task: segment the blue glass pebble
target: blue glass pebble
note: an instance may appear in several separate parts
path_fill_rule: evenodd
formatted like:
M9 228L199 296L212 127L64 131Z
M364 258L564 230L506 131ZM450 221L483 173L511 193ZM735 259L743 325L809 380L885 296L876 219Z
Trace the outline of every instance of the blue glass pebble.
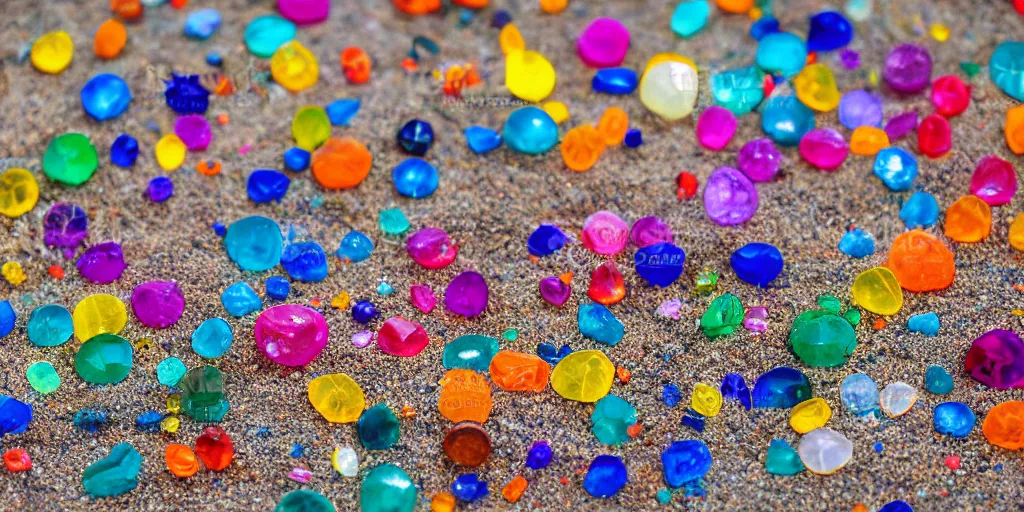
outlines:
M286 299L290 292L290 282L285 278L278 276L274 276L266 279L265 286L266 294L273 299L278 300L282 300Z
M571 354L573 349L568 345L564 345L558 350L554 345L547 343L538 344L536 352L539 357L551 365L554 366L565 357Z
M507 24L512 21L512 16L507 10L500 9L495 11L492 17L490 24L491 28L501 29Z
M674 441L661 455L665 481L671 487L680 487L687 483L702 478L708 471L712 464L712 455L704 442L698 440Z
M914 510L909 504L902 500L896 500L891 502L890 502L880 508L879 508L877 512L914 512Z
M531 255L539 257L547 256L560 250L570 239L556 226L548 224L542 224L532 232L527 241L528 250Z
M294 458L302 458L305 454L305 448L299 443L295 443L289 455Z
M706 417L690 407L685 412L681 421L681 424L690 428L699 433L703 432L706 424Z
M753 23L750 29L750 34L752 38L758 41L762 40L766 36L780 31L780 26L779 22L776 18L769 16L763 16Z
M174 185L171 179L166 176L158 176L151 179L147 187L147 194L151 201L158 203L163 202L173 196L174 189Z
M710 85L715 104L724 107L738 116L745 114L751 111L761 103L765 96L764 81L765 74L755 66L747 66L716 73L711 76Z
M247 25L244 32L244 41L249 52L259 58L270 58L277 49L285 43L294 39L298 28L294 23L282 17L274 15L267 15L256 18Z
M352 231L345 235L342 240L336 253L339 258L343 259L347 259L354 263L363 261L370 257L374 249L374 243L364 234L357 231Z
M215 9L201 9L193 11L187 16L184 28L184 36L194 39L205 40L214 34L221 25L222 19L220 12Z
M502 131L502 138L507 146L517 152L528 154L540 154L549 150L558 142L558 128L551 116L541 109L533 106L526 106L512 112L507 119Z
M756 63L763 70L770 73L779 73L787 77L795 75L805 66L808 50L806 43L797 36L786 32L776 32L767 35L759 41L756 57Z
M673 32L680 37L689 38L706 26L710 13L710 7L707 0L684 0L676 8L671 19L670 26Z
M621 458L613 455L600 455L593 460L589 467L583 482L584 489L592 496L599 498L607 498L615 495L624 487L628 480L627 470Z
M151 410L143 413L138 416L135 421L135 429L142 432L158 432L160 429L160 423L164 417L164 415L158 412Z
M324 107L332 126L349 126L351 120L357 113L361 106L361 101L357 98L344 98L333 101Z
M932 365L927 368L924 378L925 382L925 388L930 392L937 395L942 395L949 394L954 389L954 382L952 377L942 366Z
M15 327L16 315L9 301L5 300L0 302L0 338L5 337L12 332Z
M117 75L109 74L99 74L90 79L81 90L81 101L84 109L90 116L99 121L109 120L117 117L127 109L132 97L131 93L126 82Z
M801 371L788 367L777 367L759 376L755 383L752 393L752 403L754 408L780 408L787 409L813 397L811 385L807 377Z
M859 227L845 233L839 243L838 247L841 252L849 256L856 258L863 258L872 254L875 252L875 244L872 236Z
M1003 41L994 51L989 62L990 79L995 84L1005 93L1019 101L1024 102L1024 41Z
M230 326L224 319L214 317L206 320L199 325L191 335L191 346L193 350L202 357L210 359L221 357L231 346L233 341L233 332Z
M918 172L918 166L915 158L910 154L901 148L895 147L889 147L881 150L876 156L873 169L876 176L892 191L904 191L910 189Z
M641 130L635 128L631 128L627 130L624 140L624 143L627 147L632 148L636 148L643 144L642 134Z
M551 461L553 456L553 451L549 443L545 440L533 442L528 452L526 460L526 466L532 469L537 470L547 467Z
M437 189L439 182L438 170L433 165L421 159L413 157L402 162L393 169L392 177L396 191L403 196L413 198L424 198L429 196Z
M76 412L73 418L73 423L76 427L88 432L96 432L106 424L108 420L108 414L103 411L87 409L83 409Z
M376 306L370 301L363 300L355 303L352 307L351 313L354 320L361 324L367 324L375 318L379 316L379 312Z
M606 68L598 70L592 80L592 89L596 92L618 95L622 95L631 94L637 87L639 80L636 72L631 69L625 68Z
M876 453L881 453L884 449L884 444L880 442L876 442L875 444L874 442L873 448Z
M880 395L877 384L867 375L863 373L857 373L847 377L841 382L840 391L841 401L850 411L859 416L878 415Z
M139 146L137 140L133 137L127 134L121 134L115 140L111 147L110 154L111 163L120 167L128 168L133 166L139 154Z
M205 59L208 65L220 67L223 63L223 58L220 53L215 51L211 51L206 55Z
M720 389L724 399L733 399L738 401L743 405L746 410L750 410L752 406L751 392L746 383L744 378L740 375L735 373L729 373L724 376Z
M199 75L178 75L172 73L172 79L166 81L165 97L166 105L179 114L204 114L208 108L210 93L201 85Z
M458 476L452 485L451 489L454 496L458 499L465 502L472 502L481 499L489 494L487 482L479 480L475 472Z
M172 387L176 386L187 371L185 364L179 359L175 357L169 357L158 363L156 370L157 378L160 384Z
M682 397L681 391L677 385L669 383L663 386L662 395L662 401L669 407L673 407L681 401Z
M4 395L0 395L0 440L7 434L15 434L24 432L27 428L33 417L31 406L18 400Z
M904 204L900 211L900 217L903 221L908 229L921 228L925 228L930 227L936 223L939 213L939 207L936 199L932 194L925 192L915 192Z
M935 431L940 434L947 435L954 438L963 438L968 436L971 432L976 422L976 415L967 405L957 402L945 402L936 406L933 412L933 423Z
M216 220L212 225L212 227L218 236L223 237L227 234L227 227L222 223Z
M473 10L465 8L460 10L459 20L460 26L463 27L468 26L471 22L474 16Z
M74 332L73 319L71 313L63 306L51 304L38 307L32 310L27 324L27 337L36 346L45 347L61 345L70 339ZM3 331L2 324L3 311L5 302L0 304L0 335Z
M311 159L311 153L296 146L285 151L283 158L285 167L289 170L297 172L304 171L309 167Z
M814 15L810 19L810 26L807 38L807 51L824 52L840 49L851 43L854 34L853 24L837 11L825 11Z
M263 169L253 171L249 176L247 183L247 192L250 199L257 203L280 202L287 192L290 184L290 180L287 175L275 170Z
M621 340L624 334L624 326L607 307L601 304L584 304L579 306L577 321L580 333L585 337L606 345L613 346Z
M682 273L685 260L685 252L680 248L666 242L662 242L639 249L634 255L635 268L639 276L652 286L667 287L678 279Z
M476 154L483 154L493 150L500 146L502 142L502 136L497 132L490 129L478 126L470 126L463 131L466 138L468 147Z
M762 113L762 130L775 142L784 146L797 146L801 138L809 131L815 128L815 122L814 113L794 96L779 96L769 99Z
M731 266L739 278L743 281L756 286L764 287L776 278L782 271L784 264L782 254L775 246L765 243L750 243L734 251L730 259Z
M431 146L434 140L434 133L430 123L417 119L408 122L400 128L396 136L399 146L408 153L417 156L424 156Z
M908 320L908 329L913 332L917 332L929 337L937 336L940 328L940 321L938 315L932 311L928 313L911 316Z
M316 241L309 241L288 244L284 249L281 258L281 265L293 280L307 282L320 282L328 275L328 269L327 256L321 246Z
M231 315L236 317L240 317L258 310L262 307L262 301L252 288L248 284L243 282L239 282L228 287L222 294L221 300L226 311Z

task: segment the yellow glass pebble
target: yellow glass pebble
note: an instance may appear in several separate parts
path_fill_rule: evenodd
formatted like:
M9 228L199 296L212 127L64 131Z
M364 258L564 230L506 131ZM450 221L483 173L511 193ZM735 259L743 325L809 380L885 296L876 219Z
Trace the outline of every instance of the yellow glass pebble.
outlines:
M691 397L691 407L697 412L706 417L713 417L719 414L723 401L722 395L718 389L704 383L697 383L694 387Z
M187 149L183 141L176 134L167 134L158 141L155 147L155 155L158 163L161 168L167 171L171 171L176 169L182 165L185 159Z
M828 112L838 107L841 95L837 87L833 73L827 66L821 63L816 63L804 67L802 71L792 80L798 99L808 107L821 112Z
M499 42L502 52L507 55L513 51L522 51L526 50L525 42L518 28L513 23L507 23L501 30L499 34Z
M551 387L562 397L571 400L583 402L595 402L607 395L613 383L615 372L615 367L604 353L598 350L584 350L572 353L561 360L552 371L550 377Z
M52 74L60 73L69 66L73 58L74 46L71 38L66 31L55 31L43 35L34 42L31 48L30 59L34 67L39 71Z
M1017 250L1024 252L1024 213L1019 213L1011 224L1009 231L1009 244Z
M177 393L169 395L166 402L168 411L174 414L180 413L181 409L181 395Z
M292 134L299 148L312 152L324 144L331 135L331 125L330 120L324 108L317 106L307 106L299 109L295 115L291 126Z
M316 84L319 76L319 66L316 57L300 43L293 40L282 45L276 50L271 59L271 73L275 82L291 92L299 92Z
M931 24L929 31L930 35L937 41L941 42L945 42L949 38L950 34L949 28L943 25L939 24Z
M855 154L860 155L876 155L880 150L890 146L890 142L887 133L880 128L868 126L860 126L854 130L850 142L850 151Z
M506 57L506 86L512 95L525 101L534 102L539 102L551 94L555 86L556 80L556 73L551 63L542 54L528 50L513 50Z
M831 409L827 402L821 398L812 398L797 405L792 409L790 421L790 426L798 433L802 435L826 425L832 415Z
M879 83L879 78L877 73L875 70L871 70L869 74L869 83L873 86L877 86Z
M27 278L20 263L15 261L9 261L0 266L0 274L13 286L18 286L26 280Z
M166 416L161 420L160 424L161 430L170 433L176 433L178 430L180 425L180 421L178 417L174 416Z
M134 345L135 350L138 354L143 355L147 354L152 351L155 345L151 339L143 337L137 340Z
M685 64L691 67L696 73L698 70L696 63L691 59L682 55L670 52L662 52L655 55L649 59L645 66L644 75L652 68L657 65L666 62L677 62Z
M308 398L316 410L328 421L332 423L348 423L357 421L365 408L365 399L363 391L357 383L348 375L340 373L321 375L313 380L308 385Z
M560 124L570 118L570 114L568 108L563 102L557 101L551 101L543 104L542 109L553 119L556 124Z
M639 88L639 94L641 102L647 109L669 121L673 121L685 118L693 112L698 92L698 75L694 68L684 63L676 61L668 61L655 65L641 77Z
M30 211L37 204L39 196L38 184L32 173L25 169L19 168L11 168L0 175L0 213L11 218L16 218Z
M333 298L331 302L331 306L336 309L347 309L350 303L350 294L346 291L341 291Z
M752 7L748 12L748 16L749 16L751 20L757 21L763 16L763 12L760 8L756 7Z
M76 305L72 316L75 336L83 343L98 334L104 333L119 334L127 322L126 308L123 302L115 296L107 294L94 294L84 298Z
M881 315L892 315L898 312L903 306L903 295L901 286L892 271L885 267L875 267L861 273L856 277L851 291L855 302L865 309L873 313Z

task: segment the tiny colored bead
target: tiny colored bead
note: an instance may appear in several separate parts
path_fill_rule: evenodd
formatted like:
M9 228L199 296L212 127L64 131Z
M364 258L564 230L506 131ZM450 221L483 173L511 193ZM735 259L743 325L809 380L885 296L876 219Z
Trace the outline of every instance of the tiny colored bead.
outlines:
M889 147L890 144L888 136L884 130L870 126L860 126L854 130L850 142L850 151L858 155L867 155L871 156L875 155L882 149Z

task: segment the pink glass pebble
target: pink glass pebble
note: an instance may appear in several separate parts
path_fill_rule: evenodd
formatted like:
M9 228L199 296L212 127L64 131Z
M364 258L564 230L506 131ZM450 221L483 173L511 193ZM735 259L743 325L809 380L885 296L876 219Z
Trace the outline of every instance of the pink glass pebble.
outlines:
M734 114L728 109L715 105L707 108L701 113L696 126L696 135L699 143L704 147L715 151L719 151L727 146L732 139L737 129L737 120Z
M767 329L767 321L768 313L766 308L762 306L755 306L747 310L745 317L743 321L743 326L748 330L754 332L765 332Z
M489 291L485 280L479 273L472 271L466 271L456 276L446 289L444 299L447 310L453 313L466 317L474 317L480 315L486 309L489 296Z
M900 44L893 48L884 61L883 78L890 88L898 93L910 94L919 92L925 89L931 81L932 61L928 48L912 44Z
M742 147L738 154L738 165L741 171L751 180L755 182L764 182L771 181L778 172L782 161L782 156L770 139L764 138L752 139Z
M897 115L890 119L886 124L884 129L890 141L894 141L902 138L912 131L916 130L918 126L918 115L916 111L909 111Z
M831 129L815 129L807 132L801 139L799 146L799 151L802 157L808 162L819 169L829 171L837 169L845 160L849 152L849 148L846 142L838 131Z
M413 284L410 288L410 298L413 306L423 312L428 314L432 312L436 306L438 300L430 287L424 284Z
M291 480L304 484L309 482L312 477L312 472L307 469L299 467L294 467L291 471L288 476Z
M970 184L971 193L983 200L987 205L994 206L1007 204L1012 200L1017 190L1017 179L1014 166L1009 162L993 155L989 155L982 158L973 172Z
M705 186L703 198L706 212L710 219L722 226L727 226L740 224L750 219L756 213L758 206L758 193L752 182L742 173L735 169L727 167L719 167L710 175Z
M104 242L89 247L79 256L76 265L81 275L86 279L97 284L107 284L119 279L126 267L121 246L115 242Z
M630 232L630 241L638 248L643 248L663 242L668 243L673 243L674 239L671 228L660 218L656 216L648 216L637 220L633 225Z
M328 343L328 327L320 312L306 306L295 304L281 304L264 310L256 320L254 333L257 345L261 352L274 362L287 366L302 366L308 364L321 353Z
M185 304L183 293L179 286L174 282L166 281L153 281L138 285L134 290L131 299L131 305L134 313L141 323L149 327L160 329L166 328L176 323L183 313Z
M625 247L628 240L629 228L625 221L609 211L600 211L590 216L585 220L581 238L584 246L597 254L608 255L614 255L620 253Z
M680 299L676 298L674 299L666 300L657 308L656 313L660 316L679 320L682 303Z
M212 140L212 131L209 123L202 115L196 114L192 114L179 117L176 121L174 127L174 132L182 141L189 151L202 151L206 150Z
M589 67L604 68L619 66L623 61L629 46L630 38L630 33L622 23L617 20L609 18L597 18L587 26L577 40L577 52L582 61Z
M918 128L918 146L920 153L934 159L942 156L948 153L952 146L952 138L951 128L947 120L943 116L936 114L931 114L922 121Z
M368 330L363 330L353 334L351 340L353 345L357 348L364 348L368 346L372 343L373 339L373 333Z
M558 276L550 276L543 279L539 282L539 290L543 299L549 303L557 307L561 307L571 297L571 286L560 280Z
M395 316L385 321L377 334L377 345L380 350L388 354L401 357L411 357L417 355L427 346L429 339L427 334L423 327L419 324L399 316Z
M330 10L330 0L278 0L278 9L283 17L299 25L308 25L318 23L326 19Z
M456 257L458 253L458 245L452 241L447 233L441 229L429 227L418 230L407 238L406 249L410 257L420 265L429 269L439 269L448 266Z
M931 100L939 114L947 118L956 116L964 112L969 107L971 90L969 86L961 79L954 75L946 75L936 79L932 85L931 96Z

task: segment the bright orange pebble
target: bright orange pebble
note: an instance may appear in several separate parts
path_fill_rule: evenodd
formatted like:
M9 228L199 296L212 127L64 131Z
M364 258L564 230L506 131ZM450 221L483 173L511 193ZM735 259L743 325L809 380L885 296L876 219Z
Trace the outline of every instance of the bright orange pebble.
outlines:
M99 57L106 59L111 59L117 56L123 49L127 41L127 33L124 25L116 20L111 19L101 24L94 37L94 53Z
M1024 402L1018 401L1006 401L991 408L985 418L982 426L983 434L990 444L1011 450L1018 450L1024 447Z
M364 145L358 141L349 137L340 138L332 137L313 153L312 160L312 173L321 186L331 190L346 189L354 187L363 181L369 173L372 165L372 155Z
M634 439L639 436L642 431L643 427L640 423L636 423L627 427L627 434L629 437Z
M542 11L549 14L556 14L565 10L568 4L568 0L539 0L539 4Z
M597 127L598 132L600 133L606 145L613 146L621 144L628 129L628 114L620 108L616 107L609 107L605 111L599 121Z
M1005 135L1008 146L1014 153L1019 155L1024 154L1024 105L1008 109L1005 127Z
M526 479L520 475L511 480L502 490L502 496L508 501L512 503L517 502L529 484Z
M445 492L434 495L431 501L431 512L451 512L455 511L456 499L452 494Z
M479 423L485 423L489 416L492 406L491 389L486 377L472 370L464 369L455 369L447 371L440 381L441 391L438 403L438 408L441 414L453 422L472 421Z
M885 131L877 127L861 126L854 130L850 142L850 149L854 154L861 155L876 155L880 150L890 146L890 142Z
M506 55L512 51L517 50L521 51L526 49L525 41L517 27L512 23L508 23L503 27L499 33L499 42L502 52Z
M205 160L199 162L196 167L197 172L204 175L209 176L213 176L219 174L223 168L219 162L210 160Z
M755 0L714 0L717 6L724 11L732 13L745 13L751 10Z
M165 450L165 458L166 464L170 472L176 476L182 478L187 478L192 476L198 472L199 468L199 463L195 454L191 448L187 446L179 444L169 444Z
M119 17L126 20L135 20L141 17L143 13L143 6L140 0L110 0L110 8L113 13Z
M53 265L48 267L48 271L49 275L50 275L56 279L60 280L64 278L65 273L62 267L58 265Z
M947 237L958 242L964 242L968 243L980 241L987 237L991 229L992 215L990 206L975 195L965 195L956 201L947 209L944 222L944 231Z
M225 125L229 123L230 119L229 115L225 113L222 113L217 115L216 119L217 123L221 125Z
M1024 213L1019 213L1011 224L1009 231L1009 244L1017 250L1024 252Z
M507 391L528 391L541 392L546 388L551 369L549 364L536 355L509 351L499 351L491 361L489 369L493 381L500 388Z
M173 8L180 9L184 8L187 4L189 0L170 0L170 4Z
M605 147L604 139L597 129L590 125L580 125L567 132L560 145L560 150L566 165L570 170L581 172L589 170L597 161Z
M372 69L372 63L369 56L365 51L358 47L347 47L341 52L340 59L343 71L348 81L353 84L362 84L368 82L370 78Z
M893 272L903 289L914 292L921 292L945 289L953 283L955 272L954 255L938 238L920 229L914 229L897 236L890 249L886 266Z
M419 15L431 13L437 11L441 8L441 0L393 0L394 5L400 10L408 14L415 15Z
M453 3L462 7L470 8L475 9L483 8L487 6L490 0L453 0Z
M853 508L851 512L869 512L869 509L862 503L857 503Z
M618 378L622 384L628 384L631 378L631 372L624 367L618 366L616 369L616 374Z

